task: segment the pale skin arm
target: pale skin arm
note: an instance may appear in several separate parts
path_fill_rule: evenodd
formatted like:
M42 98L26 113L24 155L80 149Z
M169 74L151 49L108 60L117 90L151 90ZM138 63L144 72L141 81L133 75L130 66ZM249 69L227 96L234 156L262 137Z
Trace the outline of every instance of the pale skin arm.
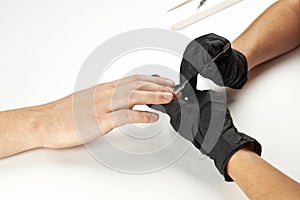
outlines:
M238 185L245 193L249 199L275 200L279 200L286 199L293 200L300 199L300 184L295 181L275 168L256 154L248 149L244 148L235 153L230 159L227 165L227 172L229 175Z
M237 39L233 41L232 46L243 53L246 57L248 62L248 70L264 62L294 49L300 45L300 5L299 0L282 0L276 2L270 7L249 26ZM229 175L245 193L250 199L270 199L274 200L279 199L300 199L300 184L290 178L281 172L250 150L245 149L241 149L232 156L227 165L227 171Z
M130 123L150 123L158 120L158 114L149 112L133 110L134 105L155 104L162 104L169 103L173 98L173 92L174 82L170 80L160 77L140 76L133 76L111 82L101 84L89 89L78 92L56 101L43 105L32 107L0 112L0 158L2 158L21 152L36 148L65 148L77 146L95 139L107 133L113 129L119 126ZM84 115L85 120L80 122L80 124L74 122L74 94L81 98L76 106L80 108L80 115ZM85 98L92 92L94 99L93 109L95 115L90 115L86 111L89 107L90 98ZM93 120L100 129L90 129L86 131L79 136L76 127L94 127Z
M243 53L246 57L248 62L248 70L262 63L292 50L300 45L300 5L299 0L280 0L275 3L270 7L253 22L239 37L232 42L232 47L238 50Z

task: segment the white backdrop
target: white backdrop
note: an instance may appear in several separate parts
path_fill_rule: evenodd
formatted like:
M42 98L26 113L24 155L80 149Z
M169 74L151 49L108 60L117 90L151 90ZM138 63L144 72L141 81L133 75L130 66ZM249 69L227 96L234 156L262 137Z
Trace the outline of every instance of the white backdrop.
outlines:
M93 50L103 42L115 35L138 28L157 28L170 29L172 24L194 13L199 1L195 1L175 11L169 13L165 11L180 1L138 0L119 1L115 0L39 0L0 0L0 7L0 110L4 110L47 103L72 93L78 73L84 61ZM0 160L0 199L137 199L246 199L244 195L234 183L225 183L209 159L203 159L196 149L190 148L175 162L165 168L152 173L138 175L119 172L103 165L90 156L84 147L61 150L38 149ZM230 107L237 128L257 139L263 146L263 157L281 170L300 182L300 168L298 144L300 128L298 125L300 109L299 74L300 48L295 51L266 63L250 73L250 80L242 91L229 91ZM179 32L191 38L213 32L233 40L265 9L275 1L246 0L234 6L201 21ZM173 65L179 68L180 60L177 56L157 54L157 52L141 52L139 56L128 57L115 63L115 67L126 63L139 65L153 62L158 64ZM106 137L122 146L130 146L130 141L116 130ZM176 134L167 123L162 132L162 139L167 140ZM122 70L118 73L112 73L104 78L111 80L122 76ZM145 147L138 146L133 148L147 149L157 145L160 141L154 140ZM210 6L219 1L208 1L203 8ZM168 154L163 154L156 159L161 160L168 158ZM161 116L161 122L165 122L168 118ZM183 139L178 144L188 144ZM110 156L119 157L115 153Z

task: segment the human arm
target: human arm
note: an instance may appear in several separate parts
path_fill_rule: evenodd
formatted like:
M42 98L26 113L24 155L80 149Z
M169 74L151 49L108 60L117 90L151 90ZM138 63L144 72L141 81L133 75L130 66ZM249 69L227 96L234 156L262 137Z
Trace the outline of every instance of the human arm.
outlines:
M92 88L77 92L59 100L43 105L20 109L0 112L0 159L17 153L36 148L66 148L76 146L93 140L100 136L105 134L114 128L129 123L148 123L156 121L159 118L157 114L144 111L133 110L134 105L153 104L160 103L169 103L173 98L172 89L174 82L165 78L144 76L133 76L107 83L100 84ZM73 111L77 109L79 117L83 116L84 120L77 120ZM77 133L80 127L86 127L84 133ZM89 108L92 108L95 115L88 112Z
M236 89L241 89L247 80L247 71L251 69L259 64L292 50L300 45L300 5L299 0L282 0L275 3L260 16L236 39L230 45L230 41L225 38L215 34L209 34L201 36L195 39L186 47L181 64L181 74L192 83L198 74L210 79L220 86L227 86Z
M233 41L232 46L242 52L247 58L249 70L261 63L287 52L299 46L300 42L300 2L297 0L282 0L276 2L270 7L249 26L237 39ZM227 167L228 173L250 199L300 199L300 184L281 172L264 160L246 149L242 149L233 155L229 161Z
M300 45L300 4L299 0L279 0L272 5L251 24L241 35L232 42L232 47L240 51L246 56L249 70L261 63L271 59L287 52L295 48Z
M295 200L300 198L300 184L278 170L256 154L246 148L244 148L235 153L230 159L227 165L227 173L244 192L248 197L250 199L275 200L284 199Z

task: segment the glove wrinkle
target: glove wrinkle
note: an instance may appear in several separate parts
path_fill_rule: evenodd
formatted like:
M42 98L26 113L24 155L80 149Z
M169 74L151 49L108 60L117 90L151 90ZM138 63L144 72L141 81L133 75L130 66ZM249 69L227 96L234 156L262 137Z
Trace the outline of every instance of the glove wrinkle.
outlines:
M168 104L164 104L159 106L153 104L151 108L159 110L169 115L172 127L183 137L192 143L199 151L208 156L214 161L216 167L223 176L226 181L233 181L226 172L226 166L230 158L235 152L244 147L248 147L249 148L259 155L261 154L261 145L253 138L237 131L235 127L226 103L226 99L223 95L211 90L199 91L194 89L195 95L193 96L186 96L190 99L187 101L183 99L175 99ZM191 94L192 88L190 88L189 94Z
M236 89L241 89L247 80L247 73L248 69L246 57L240 52L230 47L226 52L218 54L223 51L225 45L231 43L227 39L212 33L210 34L204 35L196 39L189 43L185 50L182 61L181 66L180 73L188 80L195 76L199 73L204 77L210 79L220 86L227 86ZM215 63L211 60L217 56Z
M183 137L191 142L199 151L208 156L214 161L216 167L223 176L226 181L233 181L226 172L226 167L229 159L235 152L244 147L248 147L260 156L262 147L259 142L247 135L239 132L234 125L229 111L227 107L225 96L211 90L201 91L197 90L197 75L199 74L206 78L210 79L220 86L227 86L236 89L241 89L247 80L248 69L246 57L240 52L230 47L226 52L222 53L226 44L230 43L227 39L212 33L197 38L188 44L183 56L180 69L180 82L181 84L188 80L188 83L182 91L182 99L175 99L168 104L159 105L152 105L152 108L164 112L170 116L170 122L173 128ZM211 60L219 55L214 61ZM188 101L184 100L187 96Z

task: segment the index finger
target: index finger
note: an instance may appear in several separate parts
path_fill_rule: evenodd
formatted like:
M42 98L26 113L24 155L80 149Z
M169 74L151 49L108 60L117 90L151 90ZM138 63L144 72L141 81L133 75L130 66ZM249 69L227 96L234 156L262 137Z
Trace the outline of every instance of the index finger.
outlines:
M149 82L164 86L170 87L174 87L175 86L175 82L172 80L167 78L154 76L140 75L134 75L125 78L113 81L109 83L112 87L116 87L122 85L130 83L130 82L139 81Z

